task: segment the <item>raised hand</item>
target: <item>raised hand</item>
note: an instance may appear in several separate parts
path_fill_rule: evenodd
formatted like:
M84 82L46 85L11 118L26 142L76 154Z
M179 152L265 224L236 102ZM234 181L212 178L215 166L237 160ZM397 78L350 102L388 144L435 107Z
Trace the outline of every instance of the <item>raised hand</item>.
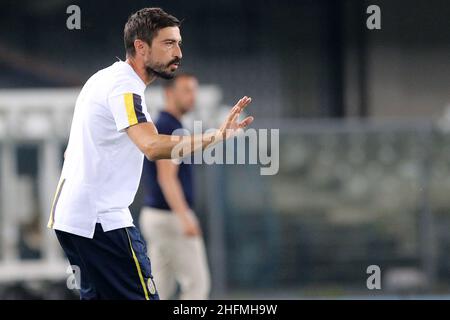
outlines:
M243 129L253 122L254 118L252 116L246 117L242 122L237 122L237 121L242 110L248 106L251 102L251 98L246 96L242 97L231 110L226 119L220 128L217 133L216 138L223 140L227 139L235 135L239 129Z

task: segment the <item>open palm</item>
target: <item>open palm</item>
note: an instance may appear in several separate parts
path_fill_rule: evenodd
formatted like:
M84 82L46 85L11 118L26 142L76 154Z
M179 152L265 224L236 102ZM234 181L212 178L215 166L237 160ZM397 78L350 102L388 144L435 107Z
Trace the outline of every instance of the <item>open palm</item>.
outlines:
M239 129L243 129L253 122L254 118L251 116L247 117L242 121L238 123L239 116L242 110L248 106L251 102L251 98L246 96L242 97L230 111L227 117L224 122L219 129L217 134L220 139L227 139L235 135Z

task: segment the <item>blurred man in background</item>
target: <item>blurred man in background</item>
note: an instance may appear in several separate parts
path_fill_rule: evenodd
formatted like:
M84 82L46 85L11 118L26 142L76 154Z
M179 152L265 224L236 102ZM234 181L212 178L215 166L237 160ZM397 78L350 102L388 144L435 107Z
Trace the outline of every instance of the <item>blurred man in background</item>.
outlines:
M193 187L192 164L186 163L176 164L170 160L149 161L145 158L143 171L144 197L144 205L140 217L140 225L141 231L149 246L149 255L152 261L156 284L162 299L169 299L174 296L177 282L180 286L180 299L207 299L210 287L210 278L203 239L198 221L193 210ZM167 81L165 87L166 104L155 124L160 134L172 134L175 130L183 128L181 121L182 116L193 109L197 93L198 81L192 74L178 74L174 79Z

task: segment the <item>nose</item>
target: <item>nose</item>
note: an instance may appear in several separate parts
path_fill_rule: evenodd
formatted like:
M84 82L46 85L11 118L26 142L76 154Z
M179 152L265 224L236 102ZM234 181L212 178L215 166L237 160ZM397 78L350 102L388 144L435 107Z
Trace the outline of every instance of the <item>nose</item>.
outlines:
M180 59L182 58L182 52L180 47L178 44L175 46L174 57L178 57L176 58Z

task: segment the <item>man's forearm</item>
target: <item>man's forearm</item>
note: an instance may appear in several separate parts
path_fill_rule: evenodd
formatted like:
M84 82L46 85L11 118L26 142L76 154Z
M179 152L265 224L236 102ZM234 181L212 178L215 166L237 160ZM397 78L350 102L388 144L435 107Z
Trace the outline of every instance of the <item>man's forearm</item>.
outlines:
M166 135L159 134L154 136L149 143L148 148L148 152L146 152L146 156L152 160L182 158L190 154L207 147L212 144L219 142L219 140L215 133L209 133L205 134L188 136Z

